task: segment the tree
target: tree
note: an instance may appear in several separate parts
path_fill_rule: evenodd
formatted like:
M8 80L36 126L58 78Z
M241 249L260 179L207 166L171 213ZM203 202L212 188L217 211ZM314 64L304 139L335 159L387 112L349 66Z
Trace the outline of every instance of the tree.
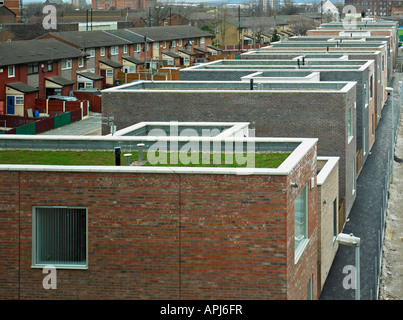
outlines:
M293 0L284 0L283 6L280 9L279 13L283 15L294 15L298 13L298 8Z
M250 27L252 31L252 36L254 37L255 43L260 44L262 44L262 40L264 39L264 36L270 37L273 33L275 29L275 23L273 18L269 17L262 17L254 18L252 17L247 19L247 24L251 26Z
M314 20L298 15L289 18L289 26L293 32L297 35L305 36L308 30L310 30L316 28L317 26L316 22Z

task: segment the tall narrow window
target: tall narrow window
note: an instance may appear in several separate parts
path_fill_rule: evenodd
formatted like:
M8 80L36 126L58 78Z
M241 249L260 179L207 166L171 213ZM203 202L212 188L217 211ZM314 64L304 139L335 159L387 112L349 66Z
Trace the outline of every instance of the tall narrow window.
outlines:
M36 266L50 265L66 267L76 267L80 268L87 267L87 208L59 207L34 207L33 212L33 265Z
M307 184L298 195L294 203L294 228L295 233L294 237L295 243L295 254L297 261L302 252L308 239L308 197Z
M352 168L352 194L356 193L355 192L356 184L356 178L355 174L356 170L356 164L355 159L353 159Z
M313 290L312 277L311 277L308 283L307 288L307 300L313 300Z
M337 197L333 202L333 242L335 242L338 234L338 226L337 211L338 213L337 206Z
M9 78L14 77L15 77L15 66L13 65L9 66L8 67L8 76Z
M348 110L348 117L347 121L348 129L347 135L348 133L348 142L350 142L353 136L353 105L350 105L349 109Z

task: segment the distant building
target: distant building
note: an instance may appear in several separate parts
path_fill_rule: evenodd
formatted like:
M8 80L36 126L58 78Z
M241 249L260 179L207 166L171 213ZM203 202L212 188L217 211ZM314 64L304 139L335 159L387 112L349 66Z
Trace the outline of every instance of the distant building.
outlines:
M19 22L20 16L20 11L21 5L20 0L0 0L0 7L4 7L3 6L9 9L14 13L15 13L15 21L12 22Z
M151 6L151 0L92 0L92 9L108 10L112 8L119 9L128 8L132 10L144 10L149 7Z
M15 12L5 6L0 6L0 24L9 23L15 23L17 17Z
M335 5L329 0L328 0L322 4L322 7L321 11L323 15L327 15L330 16L332 21L338 21L340 17L339 15L339 11Z

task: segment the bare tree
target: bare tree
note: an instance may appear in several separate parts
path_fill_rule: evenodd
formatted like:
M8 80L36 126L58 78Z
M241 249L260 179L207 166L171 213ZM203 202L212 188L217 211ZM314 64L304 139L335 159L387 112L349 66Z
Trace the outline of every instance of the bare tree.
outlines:
M295 16L289 18L289 25L292 31L297 35L305 36L308 30L310 30L316 28L317 26L316 22L313 20L300 15L295 15Z
M252 35L254 39L256 44L262 44L263 41L265 37L266 37L270 38L273 33L275 29L275 22L273 18L269 17L258 17L254 18L252 17L247 19L247 24L251 26L250 27L252 31Z

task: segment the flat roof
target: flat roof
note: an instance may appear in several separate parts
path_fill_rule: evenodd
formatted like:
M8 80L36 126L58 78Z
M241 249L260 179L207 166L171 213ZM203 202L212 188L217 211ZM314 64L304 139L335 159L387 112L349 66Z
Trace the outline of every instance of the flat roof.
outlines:
M235 139L229 140L233 143L240 143L245 146L250 143L256 147L254 152L259 152L267 147L265 151L270 150L277 151L281 150L290 152L289 156L276 168L233 167L183 167L161 166L88 166L42 165L22 165L4 164L0 165L0 171L13 171L64 172L125 173L145 173L210 174L258 175L288 175L317 143L318 138L254 138ZM104 140L108 140L115 146L121 146L124 140L134 143L141 141L145 142L143 137L139 141L136 137L132 137L76 136L43 136L33 137L30 135L3 135L0 139L0 144L7 140L25 140L35 145L39 150L37 142L40 140L50 142L58 141L59 146L65 141L76 141L82 139L87 140L90 150L95 150L93 148L97 141ZM224 142L221 138L198 138L163 137L163 141L180 141L188 143L190 141L201 143ZM161 141L161 137L150 137L149 142ZM277 148L271 148L277 144ZM224 139L226 144L229 141ZM62 149L66 151L66 146ZM109 148L112 153L113 148Z
M263 90L292 92L301 91L316 92L314 91L341 92L347 92L353 88L357 83L353 81L334 81L312 82L275 82L255 84L254 89L251 91L250 83L242 81L162 81L158 82L148 81L138 81L107 89L101 91L103 94L125 92L153 91L156 92L181 92L186 91L201 92L199 91L220 92L225 91L249 93L257 93Z

